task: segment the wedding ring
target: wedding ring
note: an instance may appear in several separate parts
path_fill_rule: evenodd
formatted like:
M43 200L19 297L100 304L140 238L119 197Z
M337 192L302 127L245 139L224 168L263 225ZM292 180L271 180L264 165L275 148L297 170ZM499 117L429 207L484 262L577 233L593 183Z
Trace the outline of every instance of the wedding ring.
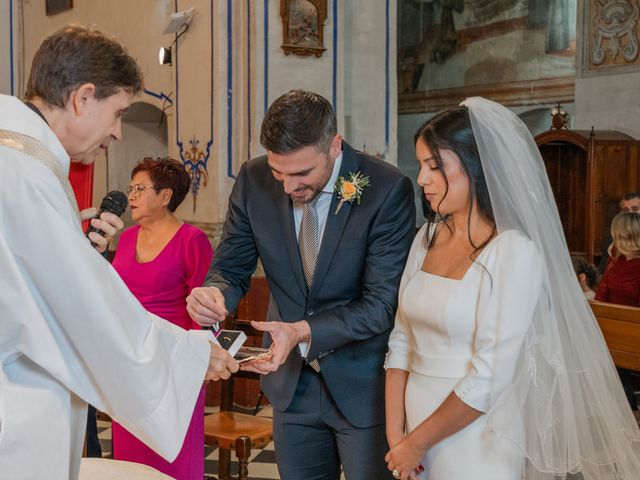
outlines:
M392 472L392 476L397 479L400 479L401 477L401 476L400 472L396 469L395 468Z

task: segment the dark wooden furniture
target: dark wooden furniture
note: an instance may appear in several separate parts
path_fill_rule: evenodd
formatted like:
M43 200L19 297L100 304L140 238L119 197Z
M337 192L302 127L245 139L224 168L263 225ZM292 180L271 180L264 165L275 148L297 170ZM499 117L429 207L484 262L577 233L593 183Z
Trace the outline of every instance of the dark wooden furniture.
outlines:
M615 364L618 367L636 371L640 371L640 308L593 301L590 304L604 337Z
M640 161L638 151L638 142L629 136L617 131L607 131L551 130L535 136L535 140L541 152L554 194L569 249L572 255L585 256L589 262L598 261L613 217L619 210L619 201L627 193L640 190Z
M238 305L237 310L237 317L242 319L251 320L262 321L266 319L266 315L270 293L265 276L257 276L252 278L249 292L245 296ZM255 409L259 400L263 400L263 403L267 402L267 398L261 398L260 389L258 382L242 378L237 378L235 385L235 395L234 400L236 405L249 411ZM219 382L209 382L207 385L207 395L206 404L209 406L216 406L220 404L220 386ZM261 337L249 337L245 344L248 346L261 346Z
M272 419L236 412L234 410L234 398L235 382L239 379L252 379L256 385L260 375L249 372L239 371L227 380L219 382L221 386L221 398L220 411L206 416L204 420L204 430L205 444L218 446L219 450L218 480L231 480L230 463L230 451L234 449L240 466L237 480L248 480L248 461L252 447L258 448L266 446L272 439ZM261 338L263 333L252 328L249 321L238 319L235 312L226 319L225 328L232 330L241 330L245 332L249 340Z

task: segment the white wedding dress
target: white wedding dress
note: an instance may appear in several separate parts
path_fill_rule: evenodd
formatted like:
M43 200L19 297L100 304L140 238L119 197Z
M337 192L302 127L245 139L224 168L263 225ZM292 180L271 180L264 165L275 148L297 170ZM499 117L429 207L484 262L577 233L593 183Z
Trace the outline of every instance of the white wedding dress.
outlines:
M421 267L426 254L425 245L426 225L414 240L400 286L398 311L395 326L390 338L386 368L399 368L409 372L405 395L406 429L411 431L436 410L452 391L464 402L482 412L488 411L500 390L511 382L515 366L541 290L542 278L541 258L533 243L514 229L501 233L486 246L460 281L423 272ZM518 480L522 477L523 457L513 449L511 443L486 430L486 418L484 414L467 427L437 444L427 452L422 462L425 468L419 479L440 480Z

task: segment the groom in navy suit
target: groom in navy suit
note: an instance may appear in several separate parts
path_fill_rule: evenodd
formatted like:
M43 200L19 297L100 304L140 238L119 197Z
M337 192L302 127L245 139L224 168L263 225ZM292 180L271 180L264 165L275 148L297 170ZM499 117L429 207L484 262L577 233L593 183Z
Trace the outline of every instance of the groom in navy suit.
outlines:
M393 166L352 149L337 132L335 113L327 99L310 92L294 90L278 98L267 111L262 125L261 142L268 154L243 164L231 194L223 233L203 288L195 288L187 299L189 314L203 326L221 321L246 293L260 257L271 292L267 322L254 322L255 327L266 332L265 343L272 346L272 358L244 367L263 374L262 388L274 406L274 437L278 467L283 480L319 479L338 480L341 464L348 480L371 480L391 478L383 458L386 452L383 363L396 308L398 286L415 229L415 212L412 183Z

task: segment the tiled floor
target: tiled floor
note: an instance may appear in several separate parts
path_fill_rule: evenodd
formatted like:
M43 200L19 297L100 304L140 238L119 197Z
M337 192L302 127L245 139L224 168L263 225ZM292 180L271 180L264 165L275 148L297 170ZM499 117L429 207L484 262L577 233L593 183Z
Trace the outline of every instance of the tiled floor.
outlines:
M250 480L270 480L279 479L276 463L273 442L262 449L253 449L248 469ZM98 435L104 456L110 456L112 447L111 442L111 426L110 422L98 420ZM205 446L205 475L217 475L218 465L218 449L213 447ZM266 406L256 415L266 417L272 417L272 407ZM232 452L232 474L237 474L237 462L235 462L235 456ZM207 414L217 410L207 407Z
M273 442L262 449L253 449L248 469L250 480L275 480L280 478L278 472L276 464L274 447ZM111 426L110 422L98 420L98 435L104 456L109 456L111 453ZM217 448L205 446L205 475L209 475L216 476L218 467L218 452ZM257 415L272 418L272 408L266 405ZM237 475L237 463L234 456L232 452L232 474ZM640 426L640 411L636 411L634 414ZM211 413L218 409L207 407L207 413ZM344 480L343 474L340 480Z
M248 467L249 473L250 480L264 480L279 479L275 456L274 445L272 442L262 449L252 449ZM205 446L205 475L217 475L218 467L218 449L213 447ZM265 406L257 414L257 416L272 418L272 406ZM232 459L231 473L236 476L238 472L238 465L235 459L235 455L232 451L231 455ZM206 407L206 413L211 413L218 410L216 408Z

